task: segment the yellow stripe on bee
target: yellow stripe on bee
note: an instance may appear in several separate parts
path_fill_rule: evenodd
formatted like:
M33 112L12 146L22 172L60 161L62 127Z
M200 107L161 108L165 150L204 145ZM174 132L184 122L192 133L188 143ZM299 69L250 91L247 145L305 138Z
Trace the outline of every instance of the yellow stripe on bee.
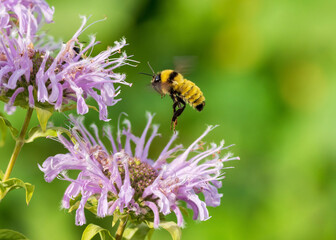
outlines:
M161 72L161 82L163 83L167 82L168 79L170 74L174 71L172 70L164 70L162 71Z
M195 107L200 104L204 102L205 100L205 98L202 94L201 98L200 96L199 99L195 99L197 100L193 103L193 107Z
M180 91L183 96L190 95L190 93L195 91L195 87L196 85L192 82L190 81L185 79L183 83L182 85L181 83Z
M199 92L195 93L195 94L190 96L188 101L193 104L194 104L194 102L200 98L202 94L201 92Z
M184 100L185 101L190 105L193 107L195 107L204 101L205 99L202 92L198 86L196 86L196 84L188 80L184 79L184 82L178 86L177 86L175 90L179 92Z

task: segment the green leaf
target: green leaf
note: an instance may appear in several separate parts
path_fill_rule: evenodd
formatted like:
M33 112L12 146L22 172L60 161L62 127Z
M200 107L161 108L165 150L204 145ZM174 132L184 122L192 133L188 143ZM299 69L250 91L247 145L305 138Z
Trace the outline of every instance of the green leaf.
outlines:
M2 139L0 140L3 140L6 136L5 126L6 127L10 130L10 131L13 138L16 139L17 135L18 135L19 131L11 125L10 121L2 114L0 112L0 119L1 133Z
M0 181L0 197L1 197L1 194L6 191L6 189L2 184ZM0 198L0 201L1 201L2 198Z
M120 219L125 217L125 216L124 214L120 214L119 211L114 211L113 215L112 226L113 228L115 225Z
M163 228L169 232L173 240L180 240L181 238L182 232L180 227L174 222L170 221L171 222L162 222L158 225Z
M112 226L113 227L114 227L116 223L117 223L120 218L119 215L118 215L114 213L113 215Z
M132 226L132 225L126 228L123 234L123 239L130 240L144 240L147 235L148 235L150 231L151 233L153 229L152 229L147 225L143 223L140 224L135 226ZM151 236L152 232L150 235Z
M12 230L6 229L0 229L0 239L3 240L27 240L29 239L22 234L18 232Z
M180 240L182 235L182 233L181 229L176 223L171 221L169 222L160 221L159 227L163 228L169 232L173 240ZM155 227L154 226L153 222L147 222L147 225L151 228Z
M88 199L85 205L85 209L89 210L91 212L96 215L97 214L97 210L98 200L94 197L92 197ZM82 195L80 194L75 197L75 198L70 200L70 206L68 210L68 212L71 212L77 209L78 209Z
M80 203L81 198L81 194L80 194L75 197L70 199L70 206L68 210L69 213L72 212L72 211L77 209Z
M154 232L154 229L152 228L151 227L147 235L147 240L151 240L152 236Z
M38 120L40 124L42 131L46 131L46 127L49 119L51 116L53 112L48 110L36 107L35 107L37 115Z
M95 235L99 233L100 237L101 240L116 239L114 238L113 238L108 230L101 227L97 225L93 224L89 224L85 229L82 235L81 240L91 240Z
M29 183L25 183L21 180L16 178L13 178L9 179L4 182L1 181L0 184L0 202L7 194L8 193L13 190L22 188L25 189L26 195L26 201L27 205L28 205L32 197L34 190L35 187L31 184Z
M97 215L97 210L98 202L97 198L93 197L91 197L91 199L90 197L85 205L85 209L89 210L91 212L96 215Z
M43 130L42 129L40 126L36 126L29 130L28 137L25 141L27 143L33 142L36 138L45 137L57 137L57 133L60 132L64 132L68 134L69 131L64 128L60 127L53 127Z

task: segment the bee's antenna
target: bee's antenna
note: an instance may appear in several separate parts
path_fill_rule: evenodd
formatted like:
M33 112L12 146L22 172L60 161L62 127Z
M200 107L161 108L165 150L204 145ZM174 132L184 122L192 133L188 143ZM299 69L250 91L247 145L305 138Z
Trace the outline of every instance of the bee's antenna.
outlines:
M149 66L153 73L154 76L155 74L155 73L152 67L149 62L147 62Z
M145 74L143 75L153 76L150 74L141 72L138 74Z

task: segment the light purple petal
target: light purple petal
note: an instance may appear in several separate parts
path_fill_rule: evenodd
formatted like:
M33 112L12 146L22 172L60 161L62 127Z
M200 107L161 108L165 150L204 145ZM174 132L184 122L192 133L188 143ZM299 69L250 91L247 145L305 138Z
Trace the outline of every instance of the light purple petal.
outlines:
M47 76L45 75L44 71L46 63L47 60L49 56L49 52L46 52L45 57L44 57L39 70L36 75L36 79L38 87L37 93L37 97L38 101L43 102L48 101L48 93L46 85Z
M109 215L113 215L113 214L115 210L119 204L120 203L120 199L117 199L117 200L113 202L111 206L109 207L108 212Z
M24 89L25 88L21 87L15 90L15 91L8 102L4 107L6 112L9 114L15 113L14 112L16 108L15 106L14 108L14 102L18 94L24 91Z
M100 194L101 194L98 202L97 212L97 216L101 217L105 217L106 213L107 215L108 206L107 193L107 189L105 189L103 188Z
M3 76L12 70L12 67L8 65L5 66L0 68L0 85L3 81Z
M9 79L7 84L4 84L5 87L11 89L15 89L17 85L17 82L21 76L25 74L26 69L20 69L14 72L13 73Z
M28 86L29 101L29 105L32 109L33 108L35 103L34 99L34 95L33 92L34 88L31 84L30 86Z
M178 169L186 160L189 154L196 145L199 142L212 130L216 127L209 126L204 133L189 146L182 154L175 159L173 161L171 164L172 166L176 166L172 169Z
M146 205L153 211L154 215L154 228L158 228L159 226L160 219L159 216L159 212L157 207L155 203L149 201L145 201L144 204Z
M122 203L127 207L127 206L132 199L132 198L134 194L134 190L131 186L129 175L128 167L127 163L124 163L123 166L125 171L125 175L123 184L118 195ZM121 206L121 212L122 210L123 206L122 208Z
M57 85L58 88L58 92L59 94L57 98L56 105L55 103L55 108L56 110L60 110L63 102L63 89L61 84L59 82Z
M80 192L81 188L81 186L74 182L72 182L68 187L65 192L62 202L62 207L68 209L70 206L70 200L77 196Z
M182 214L179 208L177 207L179 206L173 205L172 204L172 209L174 212L177 218L177 222L178 226L183 227L184 227L184 222Z
M82 194L82 198L80 202L79 206L76 212L76 225L78 225L80 226L86 223L86 220L84 212L85 206L86 203L90 195L88 194Z
M214 207L216 207L220 205L220 200L223 195L224 194L219 194L217 189L216 187L211 185L212 184L206 184L208 185L204 188L203 192L205 199L205 201L206 205Z
M147 115L148 121L146 126L140 138L136 143L135 153L135 157L140 158L141 158L143 152L145 140L147 133L152 121L154 115L147 113Z
M160 134L157 134L158 128L158 126L156 125L153 126L153 130L152 134L147 141L146 145L145 146L142 154L141 159L145 161L148 157L148 154L149 148L153 140L156 136L160 136Z

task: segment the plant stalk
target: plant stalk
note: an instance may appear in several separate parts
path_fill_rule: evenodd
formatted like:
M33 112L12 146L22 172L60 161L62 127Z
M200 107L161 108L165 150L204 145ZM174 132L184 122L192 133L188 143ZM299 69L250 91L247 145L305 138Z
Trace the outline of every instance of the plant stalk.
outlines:
M21 149L25 142L25 138L29 123L30 122L33 111L33 108L28 108L24 122L20 133L18 138L16 140L16 144L9 162L5 173L2 181L4 181L8 180L10 175L12 171L17 158L21 150Z
M121 240L126 226L127 225L128 217L127 217L120 219L119 225L117 230L116 233L115 240Z

